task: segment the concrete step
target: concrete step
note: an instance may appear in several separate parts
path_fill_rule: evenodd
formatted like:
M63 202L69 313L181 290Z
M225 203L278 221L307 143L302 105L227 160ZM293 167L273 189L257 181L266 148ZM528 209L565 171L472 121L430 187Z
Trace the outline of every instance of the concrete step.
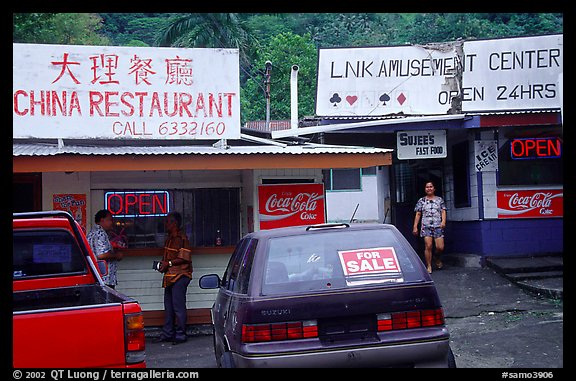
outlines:
M502 274L519 273L528 273L545 272L558 271L563 272L563 256L537 256L535 257L490 257L486 258L486 265L493 268L498 272Z
M508 273L504 274L504 276L513 281L519 281L533 279L561 278L563 277L563 271L537 271L533 272Z

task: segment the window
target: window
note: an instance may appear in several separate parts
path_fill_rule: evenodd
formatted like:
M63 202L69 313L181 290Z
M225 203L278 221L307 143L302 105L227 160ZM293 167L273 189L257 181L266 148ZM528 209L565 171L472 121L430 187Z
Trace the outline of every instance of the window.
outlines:
M463 207L469 207L471 206L469 170L469 145L468 140L454 145L452 149L452 163L454 179L454 203L456 208Z
M74 238L69 232L65 231L47 230L48 231L13 232L13 279L20 279L37 276L56 275L68 275L74 273L84 273L87 271L86 262L79 246Z
M374 167L362 168L362 176L374 176L376 175L376 171L377 167L373 166Z
M303 237L299 235L271 238L268 245L262 293L268 295L346 288L346 281L339 252L350 250L386 247L394 247L399 263L404 282L419 281L417 257L408 256L403 242L399 240L391 230L363 230L349 231L339 230L337 231L328 231Z
M245 238L237 246L229 262L223 277L222 286L226 289L233 292L245 294L247 293L254 255L258 240Z
M357 168L352 168L350 169L331 169L323 170L325 188L327 191L346 190L361 190L361 169Z
M500 146L498 154L498 162L499 168L498 185L550 185L563 184L563 157L545 158L518 159L512 157L511 148L512 141L531 139L539 139L546 142L546 138L558 138L562 142L562 131L560 127L524 128L518 127L500 128L499 135L499 142ZM536 150L537 146L532 148Z

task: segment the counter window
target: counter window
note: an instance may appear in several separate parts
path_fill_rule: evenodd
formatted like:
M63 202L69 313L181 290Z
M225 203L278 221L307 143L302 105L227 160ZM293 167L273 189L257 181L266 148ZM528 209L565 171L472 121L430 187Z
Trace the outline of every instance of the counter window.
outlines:
M170 211L177 211L181 213L183 218L183 228L186 232L193 247L207 247L216 245L216 237L220 235L220 243L225 246L235 245L240 238L240 188L201 188L197 189L171 190L150 192L154 197L141 197L147 204L142 207L131 205L128 209L129 213L120 213L120 206L112 203L106 207L114 213L116 226L111 235L112 240L123 241L127 242L129 248L160 247L164 246L164 223L165 215ZM105 194L113 194L127 195L136 194L140 195L149 193L138 190L116 190L105 190ZM153 214L150 204L154 205L149 199L157 200ZM121 198L114 196L113 201ZM135 213L134 210L146 212Z

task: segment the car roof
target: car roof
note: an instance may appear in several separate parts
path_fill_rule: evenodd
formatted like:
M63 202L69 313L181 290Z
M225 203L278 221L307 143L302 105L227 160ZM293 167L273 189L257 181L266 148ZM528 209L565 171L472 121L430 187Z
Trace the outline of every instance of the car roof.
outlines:
M352 231L380 229L388 229L397 230L394 225L373 223L328 223L326 224L308 225L287 227L263 230L255 232L249 233L246 237L261 239L273 238L277 237L297 235L309 235L326 232L335 231Z

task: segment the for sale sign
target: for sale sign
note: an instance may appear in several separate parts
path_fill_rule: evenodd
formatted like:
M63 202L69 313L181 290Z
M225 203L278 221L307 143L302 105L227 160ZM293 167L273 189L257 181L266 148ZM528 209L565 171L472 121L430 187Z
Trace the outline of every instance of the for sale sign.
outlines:
M343 270L345 276L368 275L391 274L401 274L401 269L395 251L393 247L381 247L377 248L359 249L341 251L338 252Z
M258 187L259 208L260 230L291 226L309 225L325 223L325 213L324 190L323 184L280 184L276 185L262 185Z

